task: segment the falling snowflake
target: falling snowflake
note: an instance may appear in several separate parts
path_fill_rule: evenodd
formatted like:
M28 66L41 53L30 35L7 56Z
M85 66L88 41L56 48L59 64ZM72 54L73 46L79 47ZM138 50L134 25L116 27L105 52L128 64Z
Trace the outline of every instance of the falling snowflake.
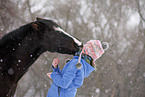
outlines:
M21 60L18 60L18 62L21 62Z
M97 92L95 93L100 93L100 89L98 88L97 87L95 91Z
M0 62L3 62L3 59L0 59Z
M143 77L145 77L145 73L143 73Z
M11 67L9 70L8 68L8 73L9 75L13 75L14 73L14 71Z

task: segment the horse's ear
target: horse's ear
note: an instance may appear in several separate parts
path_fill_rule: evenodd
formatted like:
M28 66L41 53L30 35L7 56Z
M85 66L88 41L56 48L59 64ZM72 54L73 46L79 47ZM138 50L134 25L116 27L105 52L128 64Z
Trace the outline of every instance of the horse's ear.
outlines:
M37 17L36 20L39 21L37 20L42 20L42 18Z
M32 23L31 24L31 25L33 29L38 31L40 28L38 24L34 22Z

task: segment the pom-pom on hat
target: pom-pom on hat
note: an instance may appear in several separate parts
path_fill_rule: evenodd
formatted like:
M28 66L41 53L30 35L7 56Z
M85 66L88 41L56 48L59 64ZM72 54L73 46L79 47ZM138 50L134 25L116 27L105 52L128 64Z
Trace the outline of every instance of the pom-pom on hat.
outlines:
M89 41L84 45L82 50L80 54L78 64L76 64L76 66L79 70L81 67L80 63L81 57L81 55L82 53L90 56L93 60L94 63L99 57L101 57L105 50L107 50L109 48L109 44L106 42L102 42L102 45L101 42L98 40L91 40Z

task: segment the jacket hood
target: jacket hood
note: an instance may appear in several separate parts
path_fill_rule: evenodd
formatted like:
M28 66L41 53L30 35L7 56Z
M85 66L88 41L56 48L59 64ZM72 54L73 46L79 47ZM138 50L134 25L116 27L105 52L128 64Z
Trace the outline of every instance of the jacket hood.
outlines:
M84 73L84 77L88 77L89 76L91 72L95 70L95 68L93 67L84 60L86 59L81 58L81 62L80 63L82 64L82 68L80 69L83 69ZM74 59L78 59L79 57L78 56L74 56Z

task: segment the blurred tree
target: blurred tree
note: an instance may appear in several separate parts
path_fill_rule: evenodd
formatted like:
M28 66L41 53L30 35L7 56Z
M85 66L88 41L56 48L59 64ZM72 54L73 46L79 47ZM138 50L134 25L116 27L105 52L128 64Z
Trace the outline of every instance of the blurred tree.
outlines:
M88 78L86 78L82 87L78 89L77 96L75 97L145 97L145 92L144 94L145 87L144 83L145 79L145 33L145 14L143 9L145 8L145 0L52 0L40 0L0 0L0 26L1 36L10 31L16 28L24 23L33 21L37 17L45 17L50 18L54 20L61 25L64 30L70 33L78 38L85 43L91 39L97 39L109 42L110 47L102 57L96 61L97 67L97 71L93 72ZM60 58L60 68L62 69L65 64L65 59L74 57L72 56L46 52L42 55L34 64L27 73L20 81L15 96L18 97L46 97L49 88L51 84L52 80L47 78L46 73L52 71L51 66L52 59L56 57Z
M136 0L138 12L142 20L145 22L145 19L144 14L145 14L143 10L145 6L144 7L145 3L143 0Z
M0 37L1 37L7 32L8 34L8 31L12 30L10 29L15 29L13 28L17 25L16 21L17 23L17 18L19 18L18 8L17 7L19 6L16 6L16 2L12 2L11 0L0 0L0 28L1 36Z

